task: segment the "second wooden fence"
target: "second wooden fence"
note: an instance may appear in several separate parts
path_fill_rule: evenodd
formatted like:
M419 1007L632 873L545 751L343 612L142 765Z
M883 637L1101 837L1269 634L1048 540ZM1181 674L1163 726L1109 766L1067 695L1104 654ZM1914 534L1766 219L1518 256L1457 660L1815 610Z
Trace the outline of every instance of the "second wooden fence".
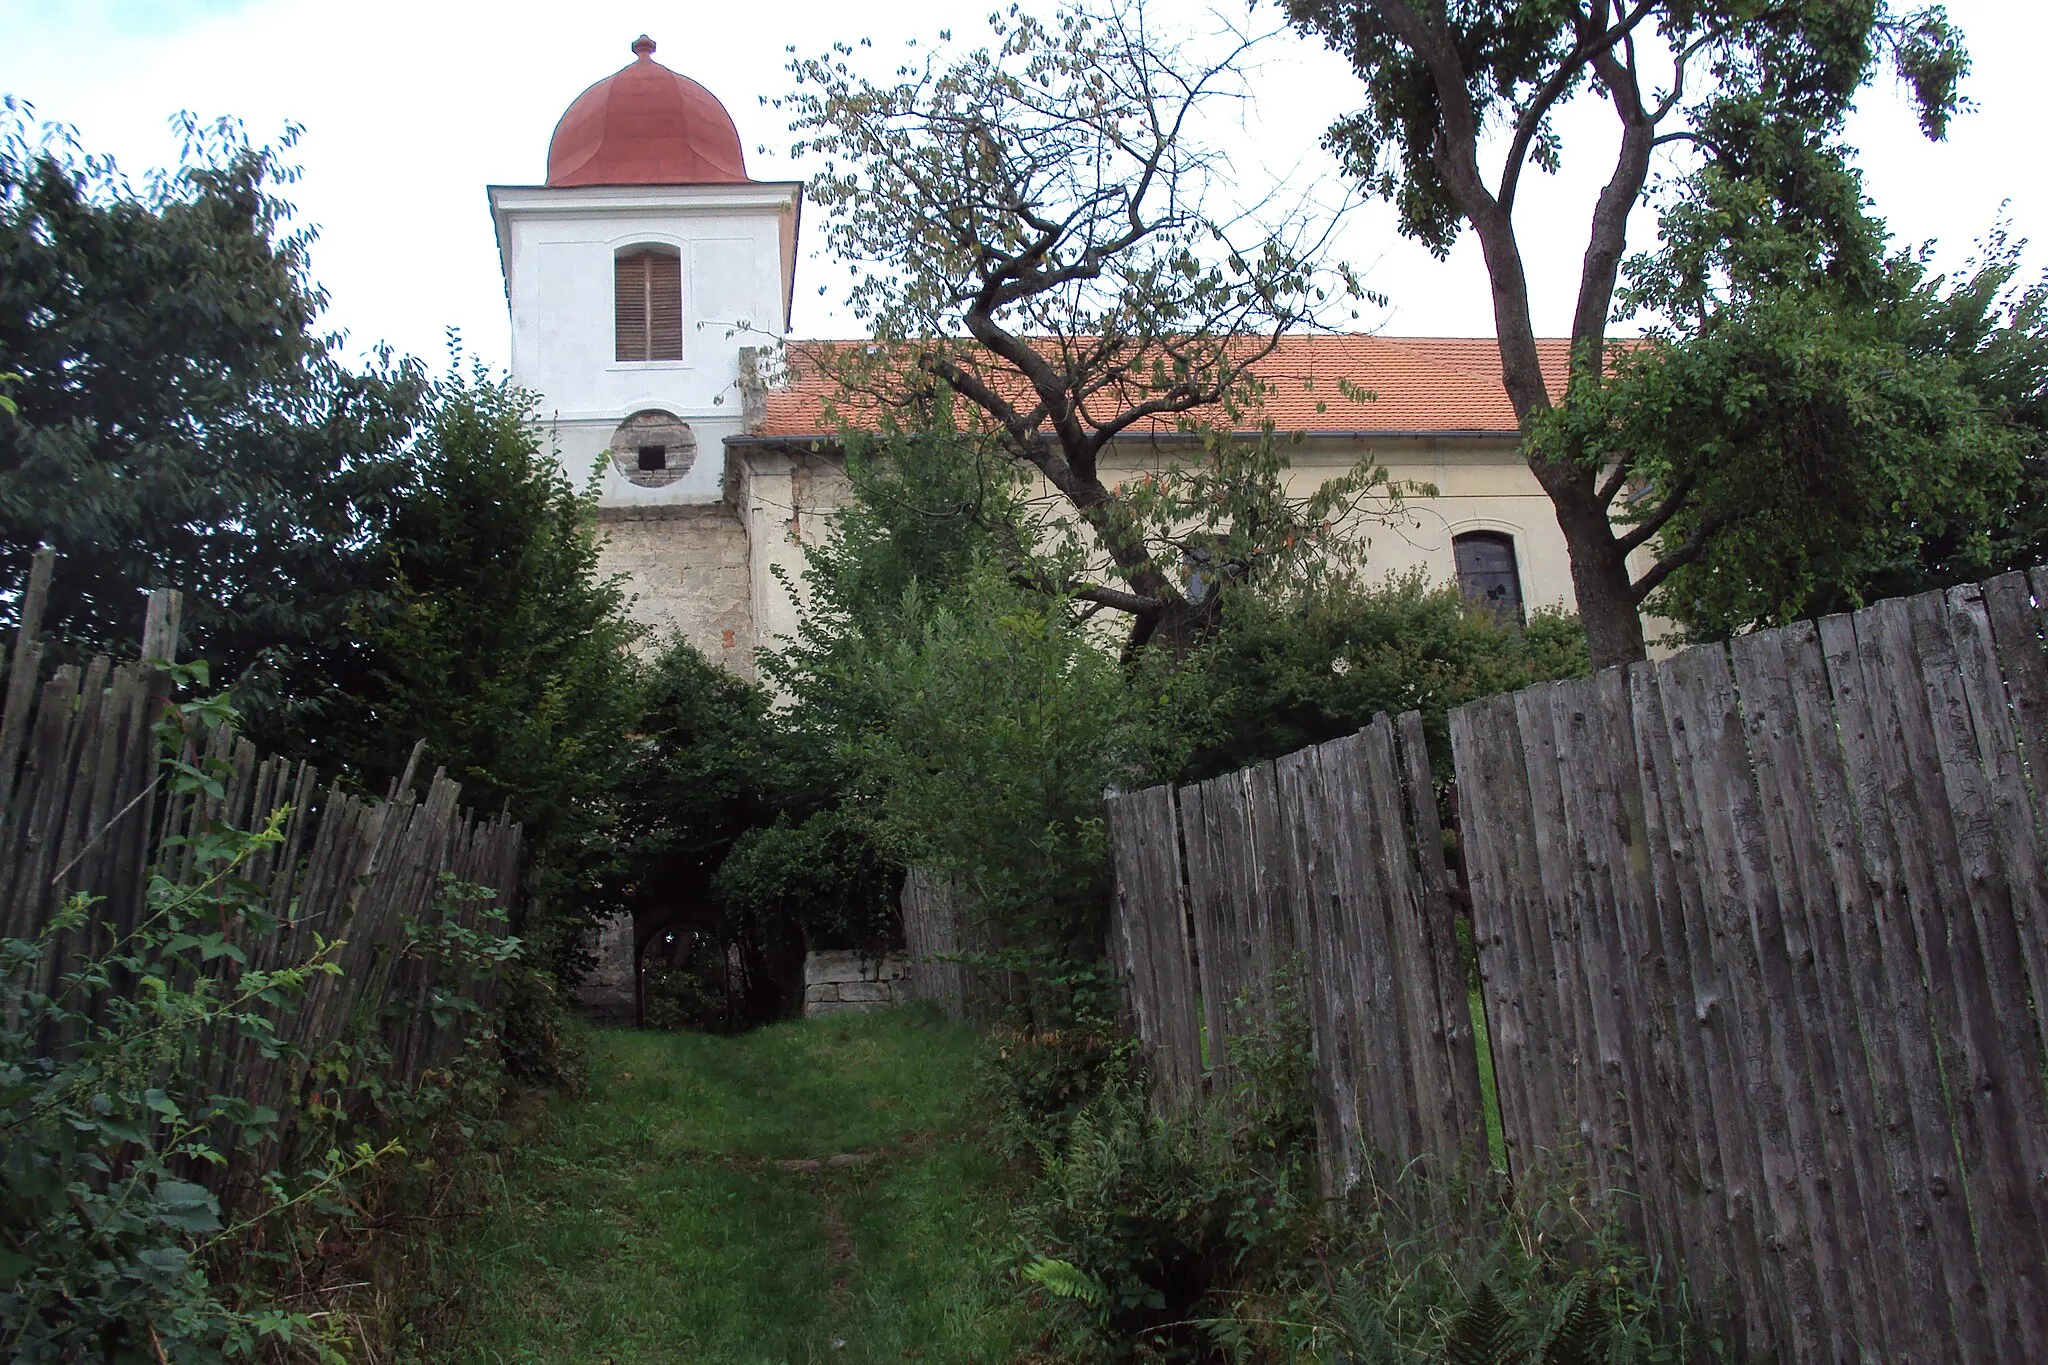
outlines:
M1461 707L1451 725L1478 976L1511 1171L1575 1170L1647 1248L1681 1269L1749 1359L2048 1360L2048 1104L2040 1003L2048 1000L2048 664L2041 635L2048 576L2039 571L1909 599ZM1197 787L1121 794L1109 802L1119 870L1115 938L1143 1039L1167 1094L1183 1105L1219 1081L1220 1001L1255 996L1280 954L1300 953L1315 1045L1325 1180L1339 1190L1385 1161L1483 1151L1464 989L1418 724L1410 718Z
M293 1115L313 1065L344 1039L379 1041L392 1057L388 1081L404 1089L458 1060L472 1029L453 997L488 1008L496 981L469 963L436 961L421 940L454 929L490 937L502 935L521 871L521 827L507 816L480 818L458 809L459 786L437 770L417 797L410 770L383 801L353 795L337 781L323 789L311 765L259 756L254 746L225 727L186 736L183 759L213 775L213 789L174 793L166 783L158 724L170 705L165 661L175 652L178 595L162 591L152 598L139 661L117 664L104 657L43 672L38 627L52 567L46 551L24 588L0 717L0 938L45 941L37 981L13 983L28 991L53 992L82 959L109 951L159 910L150 883L219 876L220 866L193 867L200 840L211 829L255 830L283 808L282 840L236 870L275 923L230 925L250 970L268 970L321 957L342 970L317 976L295 1007L272 1007L279 1049L261 1049L250 1036L220 1036L183 1065L213 1079L220 1092ZM204 1177L218 1187L252 1179L262 1159L208 1168ZM77 894L92 898L88 923L66 931L52 921ZM245 969L222 957L215 966L229 982Z

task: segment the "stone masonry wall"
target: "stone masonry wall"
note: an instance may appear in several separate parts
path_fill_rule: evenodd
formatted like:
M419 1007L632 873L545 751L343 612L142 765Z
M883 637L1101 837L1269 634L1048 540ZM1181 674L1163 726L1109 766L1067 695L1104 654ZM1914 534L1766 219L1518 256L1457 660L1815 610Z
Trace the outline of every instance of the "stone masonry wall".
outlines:
M754 676L754 635L747 532L732 507L723 503L604 509L599 513L603 539L598 561L601 575L624 574L632 618L655 629L655 640L675 629L709 658L745 678Z
M809 1017L840 1012L878 1010L913 999L907 961L899 955L887 955L878 959L847 951L825 951L808 954L805 964L805 1015Z

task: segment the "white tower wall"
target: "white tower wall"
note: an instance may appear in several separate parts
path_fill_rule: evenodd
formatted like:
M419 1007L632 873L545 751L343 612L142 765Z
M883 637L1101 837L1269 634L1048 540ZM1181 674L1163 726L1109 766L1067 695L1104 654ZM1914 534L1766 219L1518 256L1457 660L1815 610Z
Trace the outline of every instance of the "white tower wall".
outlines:
M689 186L493 187L490 193L510 306L513 380L541 396L540 412L567 471L580 482L603 461L601 507L627 509L717 501L724 481L724 437L741 432L740 350L771 347L786 335L800 186L790 183ZM674 361L623 362L616 360L613 263L619 251L643 244L674 248L682 265L683 357ZM620 422L645 410L663 410L691 426L696 453L685 475L656 487L642 486L604 457Z

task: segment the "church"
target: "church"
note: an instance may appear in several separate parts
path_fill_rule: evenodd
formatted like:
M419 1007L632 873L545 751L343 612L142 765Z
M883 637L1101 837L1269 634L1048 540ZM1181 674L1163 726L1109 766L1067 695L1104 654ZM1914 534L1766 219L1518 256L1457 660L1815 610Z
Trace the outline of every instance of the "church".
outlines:
M846 491L842 459L823 418L827 386L787 363L804 186L750 179L735 123L708 88L654 60L655 42L640 36L630 65L591 86L562 114L549 146L543 184L488 189L511 319L512 379L540 396L544 434L572 478L598 471L604 572L624 576L635 618L664 635L673 630L738 674L753 676L755 653L794 633L802 545L820 540ZM1292 437L1289 491L1304 494L1368 456L1395 480L1431 484L1436 496L1408 501L1397 518L1371 528L1368 573L1422 570L1513 619L1541 606L1570 606L1572 589L1565 544L1549 501L1518 454L1518 432L1491 338L1400 338L1360 334L1291 337L1259 370L1275 383L1265 405L1278 430ZM1562 340L1542 344L1553 391L1561 386L1568 352ZM1136 440L1113 457L1140 473L1150 455ZM1332 399L1341 387L1371 400Z

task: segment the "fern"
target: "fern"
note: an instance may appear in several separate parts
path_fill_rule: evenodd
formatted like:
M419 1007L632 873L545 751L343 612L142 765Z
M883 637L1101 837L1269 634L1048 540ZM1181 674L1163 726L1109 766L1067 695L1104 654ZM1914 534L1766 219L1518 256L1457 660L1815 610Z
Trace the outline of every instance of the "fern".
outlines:
M1513 1320L1489 1284L1482 1279L1472 1291L1466 1308L1453 1323L1446 1340L1446 1365L1513 1365Z
M1100 1306L1107 1297L1107 1290L1096 1277L1066 1261L1041 1256L1022 1271L1023 1277L1056 1297L1077 1300L1091 1306Z
M1596 1365L1606 1325L1597 1299L1587 1282L1583 1278L1574 1280L1565 1293L1560 1314L1540 1353L1541 1365Z

